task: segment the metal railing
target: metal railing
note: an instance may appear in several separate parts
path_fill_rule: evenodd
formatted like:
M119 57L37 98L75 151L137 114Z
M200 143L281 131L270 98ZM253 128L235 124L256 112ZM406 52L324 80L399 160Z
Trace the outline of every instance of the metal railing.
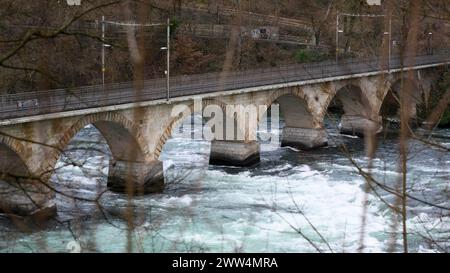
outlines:
M171 98L218 92L228 91L272 85L353 75L365 73L387 71L389 61L384 58L351 58L342 60L337 63L333 61L326 61L314 63L286 65L270 68L256 69L226 73L209 73L196 75L172 77L170 81L171 89ZM157 100L166 98L166 80L162 79L145 80L143 90L136 92L132 82L128 82L52 90L46 90L4 95L0 96L0 120L31 116L36 115L117 105L136 102ZM413 67L444 63L450 63L450 51L445 50L433 55L423 55L408 57L393 57L390 61L390 69L399 69L403 67L402 63L414 63Z

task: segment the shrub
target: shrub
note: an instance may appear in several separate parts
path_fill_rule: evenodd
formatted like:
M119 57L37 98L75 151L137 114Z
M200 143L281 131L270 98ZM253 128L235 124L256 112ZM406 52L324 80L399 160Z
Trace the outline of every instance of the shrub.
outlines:
M295 57L296 61L300 63L313 62L315 62L323 60L326 58L326 55L321 53L317 51L305 49L301 49L296 52Z

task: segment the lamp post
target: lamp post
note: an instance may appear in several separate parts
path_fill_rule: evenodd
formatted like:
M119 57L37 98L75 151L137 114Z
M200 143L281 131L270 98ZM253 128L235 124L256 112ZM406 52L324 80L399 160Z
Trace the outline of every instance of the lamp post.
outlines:
M102 16L102 46L102 79L103 85L105 82L105 47L111 47L111 45L104 43L105 35L105 25L107 24L115 26L124 27L152 27L163 26L167 25L167 46L160 49L163 50L167 50L167 68L166 72L167 78L167 100L169 99L170 85L169 87L170 67L170 18L167 19L167 24L161 23L151 23L143 24L132 22L123 22L109 21L105 21L105 16Z
M339 12L336 17L336 63L338 62L339 52Z
M393 18L389 17L389 31L385 32L384 31L384 35L388 35L388 72L390 72L391 63L392 49L392 19Z
M433 53L432 44L431 46L432 42L431 44L432 40L432 35L434 34L430 31L429 33L428 31L428 55L432 55Z
M105 38L105 16L102 16L102 27L101 25L102 31L102 66L102 83L104 86L105 82L105 42L104 44Z
M388 41L389 39L389 43L388 52L389 50L388 57L388 71L390 74L391 70L391 66L392 48L392 18L393 17L389 16L389 36Z
M340 16L357 17L368 17L372 18L381 17L386 17L386 15L382 14L357 14L339 13L338 11L336 18L336 62L338 62L339 58L339 33L343 33L345 31L339 29L340 21ZM389 61L388 59L389 67L389 71L390 69L391 55L392 27L392 20L390 16L389 19L389 32L384 34L389 34Z
M105 57L105 48L111 47L111 45L107 44L105 44L105 24L106 26L105 16L102 16L101 26L102 30L101 39L102 37L102 51L101 55L102 63L102 69L101 67L102 73L102 83L104 86L105 82L105 74L106 70Z
M170 18L168 18L167 21L167 36L166 47L162 47L161 50L166 50L166 68L165 73L167 82L166 83L167 90L166 91L166 100L169 101L170 97Z
M339 33L343 33L344 31L345 30L340 30L339 27L339 22L340 24L339 18L340 14L338 12L336 20L336 64L339 60Z

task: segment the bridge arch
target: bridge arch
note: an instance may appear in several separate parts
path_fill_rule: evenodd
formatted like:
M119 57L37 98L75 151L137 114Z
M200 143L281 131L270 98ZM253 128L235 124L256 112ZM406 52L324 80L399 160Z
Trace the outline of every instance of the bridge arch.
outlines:
M315 88L292 87L290 88L278 89L271 93L265 103L268 109L276 102L279 106L279 111L284 120L284 125L281 129L281 146L288 146L304 150L309 150L322 147L327 145L327 140L326 133L322 126L321 120L317 117L317 110L321 103L321 100ZM272 120L272 126L274 124Z
M25 216L35 215L40 219L53 216L56 211L56 207L51 201L54 194L45 184L42 174L33 174L24 158L26 154L24 146L17 140L13 138L5 136L0 136L0 213L13 214Z
M406 103L408 104L408 108L411 112L409 113L411 117L416 117L416 106L422 101L422 97L423 91L416 79L412 78L407 75L399 75L393 79L388 87L385 91L381 98L380 103L374 111L384 118L388 117L392 117L397 115L400 107L400 96L402 89L406 90Z
M31 175L31 174L25 160L21 157L25 154L25 150L22 144L18 141L12 138L4 136L0 136L0 180L5 177L9 174L16 174L19 176L27 176Z
M23 160L27 153L25 147L20 140L17 139L0 133L0 146L4 148L4 149L8 149L17 155L20 159L27 167L28 170L28 165L26 164L26 160Z
M279 104L281 114L284 116L286 127L309 128L316 128L318 122L317 118L313 114L312 107L308 97L304 93L302 89L297 87L298 88L286 88L277 90L270 94L269 98L266 100L265 104L269 109L274 103L278 102Z
M183 121L187 118L189 118L194 114L198 114L202 115L204 109L209 105L216 105L220 107L225 114L226 112L226 106L227 104L220 100L215 98L206 99L202 100L201 109L196 109L194 102L187 104L185 110L179 115L175 117L171 117L168 123L164 128L154 149L153 154L155 159L159 159L164 147L165 143L169 140L172 135L173 131L180 126Z
M114 160L119 160L139 162L151 161L151 157L149 153L145 139L140 135L139 127L122 115L116 112L104 112L84 116L79 119L68 128L60 139L49 160L46 170L51 173L64 150L72 139L84 128L89 125L96 127L105 139L112 154Z
M377 103L377 91L380 83L365 79L354 81L345 81L337 83L334 88L330 88L330 92L328 97L322 110L321 117L323 123L327 119L327 126L331 126L338 129L341 134L356 135L362 137L368 134L375 134L381 131L382 128L378 116L374 115L373 105Z
M366 118L370 118L372 110L369 100L359 85L354 83L346 83L341 86L338 86L335 90L327 99L321 115L322 120L326 115L330 108L339 108L343 111L341 114L349 116L358 116Z

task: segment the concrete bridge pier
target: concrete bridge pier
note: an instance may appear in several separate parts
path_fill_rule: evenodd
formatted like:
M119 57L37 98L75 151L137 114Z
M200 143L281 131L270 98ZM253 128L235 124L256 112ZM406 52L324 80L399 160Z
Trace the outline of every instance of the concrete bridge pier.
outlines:
M350 115L344 115L341 117L340 134L354 135L362 137L366 134L376 134L381 132L383 128L381 120L381 116L375 121L362 116Z
M296 148L303 150L311 150L322 147L327 146L327 135L324 129L299 128L295 127L284 127L282 132L281 141L281 146L283 147L288 146Z
M247 142L243 141L227 141L215 140L211 142L211 148L209 164L214 165L230 166L247 167L252 166L260 162L260 144L256 141L251 141Z
M164 188L164 179L163 164L160 160L155 160L149 163L147 162L139 162L119 160L110 160L107 186L111 191L136 195L141 195L153 193L162 192Z
M54 193L47 187L39 181L25 178L19 178L15 175L11 175L8 177L4 177L0 178L0 213L4 213L13 216L26 217L38 221L48 219L56 215L56 205L54 201Z
M22 147L11 139L0 139L0 213L17 217L25 217L37 220L44 220L50 218L56 214L56 206L54 202L55 193L50 189L54 188L48 184L48 176L37 170L30 170L23 159L19 155L18 150L22 156L25 150L19 148ZM16 149L9 148L14 146Z
M260 145L257 141L258 113L256 106L250 105L239 105L237 106L233 106L226 109L226 116L222 119L218 121L215 128L222 128L222 130L214 130L214 139L211 143L210 157L209 164L212 165L231 166L244 167L250 167L259 163L260 161Z

